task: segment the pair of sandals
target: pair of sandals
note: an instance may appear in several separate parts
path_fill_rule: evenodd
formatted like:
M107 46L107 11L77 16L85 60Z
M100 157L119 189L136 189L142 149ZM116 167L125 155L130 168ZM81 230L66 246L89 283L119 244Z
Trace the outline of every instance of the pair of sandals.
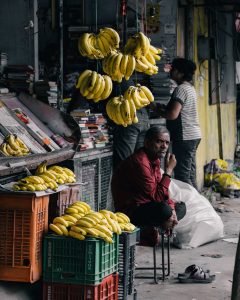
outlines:
M209 270L204 271L202 268L194 264L192 265L191 265L186 268L184 273L179 273L177 279L178 279L180 283L210 283L215 279L215 275L211 275Z

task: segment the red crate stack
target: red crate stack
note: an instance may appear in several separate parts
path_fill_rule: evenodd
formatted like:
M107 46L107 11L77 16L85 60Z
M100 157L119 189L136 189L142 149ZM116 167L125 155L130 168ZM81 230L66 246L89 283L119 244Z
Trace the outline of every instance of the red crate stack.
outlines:
M43 300L75 300L118 300L118 274L111 274L103 279L103 281L98 285L81 285L67 284L55 283L43 282Z

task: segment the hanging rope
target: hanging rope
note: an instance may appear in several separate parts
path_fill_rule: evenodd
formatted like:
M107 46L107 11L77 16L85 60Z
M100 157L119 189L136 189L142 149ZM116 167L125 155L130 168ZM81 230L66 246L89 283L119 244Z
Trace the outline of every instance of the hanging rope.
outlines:
M98 30L98 0L95 0L95 34L97 34ZM98 73L99 67L99 63L97 58L96 63L96 70Z
M135 0L135 4L136 18L136 30L138 34L139 31L139 26L138 17L138 13L139 1L137 0ZM135 78L135 82L136 84L138 80L138 76L136 71L134 71Z

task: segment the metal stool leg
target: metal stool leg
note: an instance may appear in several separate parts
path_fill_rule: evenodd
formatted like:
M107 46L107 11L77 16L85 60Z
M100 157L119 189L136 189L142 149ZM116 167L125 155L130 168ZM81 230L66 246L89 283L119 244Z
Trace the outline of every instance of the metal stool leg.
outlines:
M137 267L136 270L153 270L153 277L151 276L147 276L135 275L135 278L150 279L152 279L153 278L155 283L157 284L159 281L160 278L163 282L165 280L166 276L169 276L170 274L170 238L168 235L167 240L167 268L165 268L165 237L164 232L160 230L161 240L161 254L162 256L161 267L157 267L157 259L156 254L157 248L156 244L153 248L153 267ZM162 273L160 277L158 277L157 270L161 270Z

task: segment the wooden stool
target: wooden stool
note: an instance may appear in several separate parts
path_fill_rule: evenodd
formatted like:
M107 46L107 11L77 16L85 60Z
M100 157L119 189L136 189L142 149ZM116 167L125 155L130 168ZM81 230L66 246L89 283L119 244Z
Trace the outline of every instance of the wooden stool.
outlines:
M157 284L160 278L163 282L165 279L165 277L170 275L170 235L165 236L165 231L163 230L159 227L155 227L159 232L161 239L160 243L161 245L161 251L162 257L161 266L157 266L157 261L156 252L158 248L158 245L155 245L151 248L153 248L153 267L137 267L136 270L153 270L153 276L148 275L150 276L135 275L135 278L149 279L153 278L155 283ZM167 254L165 254L165 238L167 241ZM157 270L161 270L161 275L159 276L158 277ZM165 267L165 255L167 259L167 267Z

